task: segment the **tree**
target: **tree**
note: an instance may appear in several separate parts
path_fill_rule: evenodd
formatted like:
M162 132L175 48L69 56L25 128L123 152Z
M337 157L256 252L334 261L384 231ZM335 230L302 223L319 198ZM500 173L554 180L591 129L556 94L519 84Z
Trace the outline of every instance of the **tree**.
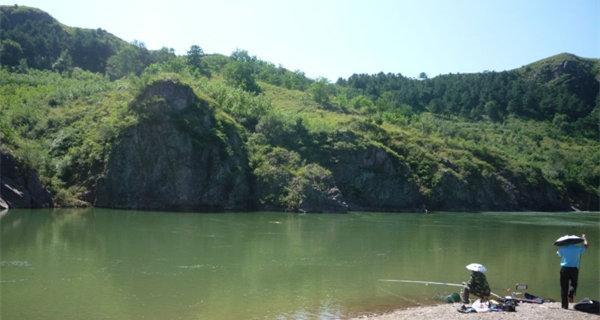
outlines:
M142 55L139 48L135 46L126 45L114 55L109 58L107 64L106 73L112 80L120 78L130 74L140 75L145 66L142 60Z
M373 107L373 102L369 99L362 95L360 95L355 97L350 100L350 106L356 110L366 111L370 113L372 111Z
M254 93L260 93L260 88L256 82L252 67L249 62L234 61L227 64L224 69L223 75L227 83L230 85L241 88L243 90Z
M188 64L192 67L192 69L196 71L205 76L210 77L210 71L206 63L203 59L205 55L201 47L197 45L192 45L187 53L186 59Z
M330 102L329 96L333 93L333 89L326 78L319 78L310 86L309 90L314 100L318 103L322 105L328 105Z
M150 54L152 63L162 63L167 62L172 59L176 58L176 56L175 52L173 48L163 47L161 49L153 51L152 50Z
M306 86L309 81L306 77L304 73L301 71L297 70L293 72L286 71L283 75L282 85L288 89L292 89L305 90Z
M517 115L517 116L522 114L522 104L519 100L521 99L515 98L512 99L508 101L507 109L508 113L512 114Z
M421 72L419 75L419 79L424 80L428 79L428 77L426 73L425 72Z
M197 45L192 45L188 51L187 54L187 60L189 65L195 68L200 68L202 65L202 59L204 55L204 53L201 47Z
M245 62L256 62L257 58L254 56L250 56L247 50L236 49L231 55L231 58L236 61Z
M116 53L117 49L116 48L117 44L111 40L112 35L102 29L91 30L83 29L75 29L72 35L69 48L69 52L73 61L73 65L89 71L105 73L106 69L106 65L109 58Z
M2 65L13 66L18 66L20 59L24 58L23 51L21 46L18 42L8 39L0 41L0 61Z
M387 91L380 95L380 96L376 101L377 106L382 110L385 110L390 111L395 110L400 106L403 104L400 95L397 91Z
M142 72L144 68L152 63L150 51L146 48L145 43L139 40L134 40L130 43L138 49L139 54L139 58L141 62L142 66Z
M73 61L71 55L70 55L68 50L63 50L57 60L53 63L52 68L54 70L59 72L63 72L72 70L73 66Z
M439 114L443 112L444 110L444 106L441 100L437 98L431 100L427 107L428 111L432 113L436 113Z
M16 69L18 72L23 73L27 72L27 71L29 68L29 66L26 58L23 58L19 60L19 63Z
M484 105L484 109L486 113L492 121L496 121L501 120L502 116L500 107L497 102L492 100L493 101L489 101Z
M563 131L568 127L568 118L565 114L561 114L557 113L554 117L552 123L558 130Z

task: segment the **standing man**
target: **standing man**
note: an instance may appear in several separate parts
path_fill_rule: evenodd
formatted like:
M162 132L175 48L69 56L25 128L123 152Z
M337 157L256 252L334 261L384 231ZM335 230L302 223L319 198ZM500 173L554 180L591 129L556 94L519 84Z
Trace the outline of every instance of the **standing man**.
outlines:
M583 239L583 246L576 244L570 244L558 247L557 255L561 258L560 282L561 290L561 296L562 308L568 309L568 303L573 302L577 287L577 285L581 254L589 247L585 234L582 234L581 238Z

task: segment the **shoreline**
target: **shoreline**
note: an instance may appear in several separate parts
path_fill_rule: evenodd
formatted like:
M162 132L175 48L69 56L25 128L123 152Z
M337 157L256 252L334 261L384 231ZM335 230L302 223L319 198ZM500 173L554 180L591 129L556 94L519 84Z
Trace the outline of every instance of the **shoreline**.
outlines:
M573 303L569 304L569 309L562 309L560 303L556 302L549 302L541 304L520 303L517 307L515 312L497 312L471 313L465 314L457 311L462 305L461 303L445 304L440 304L425 306L420 306L398 309L390 312L365 314L350 318L353 320L386 320L417 319L433 320L442 319L494 319L498 320L511 319L528 319L551 320L560 320L564 319L575 320L598 319L598 315L581 312L573 309Z
M553 210L549 211L533 210L460 210L437 210L425 212L421 210L405 210L401 209L395 210L360 209L343 211L292 211L269 209L221 209L207 210L200 208L196 210L192 209L162 208L147 209L145 208L118 208L87 205L85 206L63 206L41 207L18 207L0 208L0 212L15 210L60 210L79 209L83 210L88 209L101 209L125 211L154 212L185 213L199 214L226 213L237 213L241 214L262 213L287 214L309 214L313 215L328 214L340 215L362 213L400 214L413 214L432 215L452 213L476 214L495 213L512 213L535 214L562 213L585 214L595 214L600 213L600 211L580 210Z

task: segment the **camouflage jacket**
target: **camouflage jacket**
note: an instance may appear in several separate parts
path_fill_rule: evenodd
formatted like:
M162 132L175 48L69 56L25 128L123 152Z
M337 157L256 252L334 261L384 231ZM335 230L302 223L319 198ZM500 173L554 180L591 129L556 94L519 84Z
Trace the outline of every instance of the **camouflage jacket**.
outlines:
M481 297L485 297L489 296L491 291L489 285L485 276L483 273L474 271L471 275L471 277L467 284L471 293L477 296Z

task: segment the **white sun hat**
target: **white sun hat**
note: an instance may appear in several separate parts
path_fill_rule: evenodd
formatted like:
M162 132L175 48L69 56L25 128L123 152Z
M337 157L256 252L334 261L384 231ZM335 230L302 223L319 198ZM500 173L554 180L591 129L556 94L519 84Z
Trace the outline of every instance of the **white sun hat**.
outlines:
M557 239L554 243L554 245L558 246L562 246L571 244L575 244L580 243L584 241L584 239L578 236L574 235L566 235Z
M487 269L482 265L478 263L472 263L468 265L467 264L466 269L467 269L471 271L481 272L483 273L487 271Z

